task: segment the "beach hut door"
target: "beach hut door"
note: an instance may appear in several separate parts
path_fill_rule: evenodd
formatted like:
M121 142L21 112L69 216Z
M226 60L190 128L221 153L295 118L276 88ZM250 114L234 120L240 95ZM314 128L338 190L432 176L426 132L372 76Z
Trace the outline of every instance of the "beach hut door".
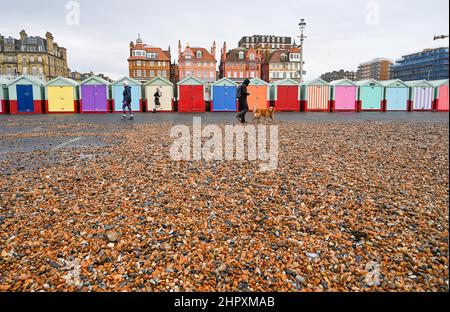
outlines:
M33 95L33 89L31 85L17 85L17 90L18 108L18 112L21 113L25 113L34 112Z

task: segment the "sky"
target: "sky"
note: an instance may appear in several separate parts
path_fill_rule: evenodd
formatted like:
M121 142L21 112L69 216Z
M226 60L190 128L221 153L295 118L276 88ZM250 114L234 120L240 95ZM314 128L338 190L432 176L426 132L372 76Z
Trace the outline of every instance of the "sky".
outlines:
M178 39L185 48L187 42L192 46L211 47L214 40L217 44L217 59L220 60L220 49L226 40L228 49L235 48L242 37L255 34L268 35L291 36L298 41L299 31L298 24L301 17L307 21L304 55L306 79L313 79L328 71L343 69L356 71L358 64L380 57L396 60L403 55L429 48L449 45L449 39L434 41L433 35L449 34L449 0L260 0L256 1L220 0L139 0L81 0L77 1L55 0L0 0L0 34L17 38L22 28L31 36L38 35L44 37L46 32L50 31L59 45L68 49L69 68L73 71L103 73L115 80L128 74L129 43L136 40L139 32L145 44L166 48L172 47L172 60L178 57Z

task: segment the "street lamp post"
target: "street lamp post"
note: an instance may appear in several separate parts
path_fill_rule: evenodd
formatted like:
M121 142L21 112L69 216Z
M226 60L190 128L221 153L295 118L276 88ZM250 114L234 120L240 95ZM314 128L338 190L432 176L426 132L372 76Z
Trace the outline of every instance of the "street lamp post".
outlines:
M305 35L304 37L304 32L306 28L306 24L305 19L301 18L303 19L300 20L299 27L301 34L299 38L300 38L300 46L301 50L300 57L300 83L303 83L304 61L303 56L304 48L303 50L304 44L304 39L308 38Z

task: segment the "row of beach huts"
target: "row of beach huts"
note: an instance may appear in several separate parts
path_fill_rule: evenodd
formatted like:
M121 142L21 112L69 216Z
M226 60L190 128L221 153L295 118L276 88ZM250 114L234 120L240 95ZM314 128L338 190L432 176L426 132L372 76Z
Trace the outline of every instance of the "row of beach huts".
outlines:
M10 114L111 113L122 112L123 84L125 80L132 89L132 109L136 112L148 112L154 109L154 95L158 87L162 93L160 112L189 112L193 113L210 111L215 112L235 112L238 108L236 97L238 85L230 79L225 78L208 85L195 78L187 78L175 85L163 78L155 78L143 84L128 77L124 77L111 84L99 77L92 76L79 84L71 79L59 77L47 83L30 76L22 76L12 80L0 77L0 114ZM340 111L449 111L449 80L404 82L399 80L382 81L370 80L355 82L347 80L339 80L330 83L317 79L300 84L290 78L270 84L255 77L247 90L251 94L248 100L250 109L263 108L273 105L277 111L321 111L325 112Z

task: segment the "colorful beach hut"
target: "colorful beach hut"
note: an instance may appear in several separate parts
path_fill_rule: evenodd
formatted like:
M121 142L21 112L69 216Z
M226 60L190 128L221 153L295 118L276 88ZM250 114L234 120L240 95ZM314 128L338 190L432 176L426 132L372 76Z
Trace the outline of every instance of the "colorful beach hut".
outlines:
M321 112L330 112L330 84L319 78L312 80L306 82L301 85L301 103L302 109L306 112L318 111Z
M343 79L341 80L337 80L330 83L332 92L331 93L331 103L332 111L357 111L357 98L358 86L353 82L347 79Z
M0 114L4 114L8 112L7 101L8 103L8 87L7 87L10 82L10 80L9 80L4 77L0 77Z
M10 112L12 114L43 114L43 107L44 89L43 91L44 82L39 79L29 76L21 76L14 80L8 84L8 89Z
M275 82L270 85L270 100L277 111L293 111L297 112L300 111L300 86L297 82L293 80L288 78Z
M382 84L377 81L373 79L366 80L360 81L356 83L359 87L358 92L358 111L382 111L383 109L384 92L384 88Z
M432 84L425 80L418 80L416 81L410 81L405 83L410 87L409 99L410 103L409 105L412 111L429 111L433 110L433 106L435 93L435 89Z
M53 113L77 113L78 111L79 94L78 91L78 83L71 79L60 77L58 77L45 84L45 112L52 114Z
M85 80L80 84L80 113L110 113L109 96L109 89L110 83L103 79L99 77L95 76L91 76Z
M409 110L408 106L408 102L409 88L403 81L396 79L394 80L380 81L384 88L384 103L383 105L384 111L407 111Z
M151 111L155 108L154 95L159 87L161 94L160 103L161 105L158 111L167 112L174 112L174 87L173 83L166 79L159 77L157 77L147 82L143 85L145 92L145 98L144 102L145 102L146 111Z
M202 112L206 112L205 91L205 84L201 81L193 77L187 77L178 83L178 112L185 112L189 113Z
M449 78L444 80L433 81L429 82L435 87L434 105L434 109L437 111L449 111Z
M131 108L133 112L141 112L143 104L142 101L142 84L136 80L126 76L119 79L111 84L111 102L112 112L116 113L117 112L123 112L123 101L124 83L126 82L131 89Z
M249 111L253 111L257 108L263 109L267 109L270 104L269 100L270 96L270 85L266 82L258 78L252 78L250 84L248 87L248 92L249 94L248 99Z
M238 108L237 94L238 84L227 78L223 78L216 82L211 85L211 112L236 112Z

